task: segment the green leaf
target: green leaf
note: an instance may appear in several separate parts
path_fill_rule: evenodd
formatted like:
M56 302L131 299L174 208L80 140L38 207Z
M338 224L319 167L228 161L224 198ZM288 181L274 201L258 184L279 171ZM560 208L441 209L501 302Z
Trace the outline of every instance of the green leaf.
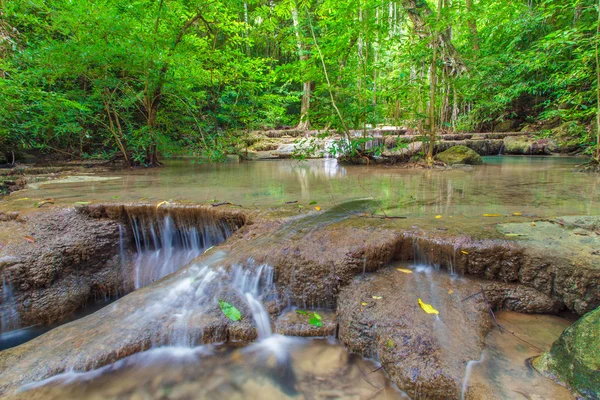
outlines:
M311 205L315 205L318 203L316 201L312 201L308 204Z
M228 317L229 319L233 321L237 321L241 320L241 313L236 307L229 303L224 301L219 300L219 302L220 308L224 315Z
M309 324L316 327L322 327L323 325L323 324L320 318L315 318L317 317L313 316L309 319ZM317 315L316 313L315 315Z
M318 313L314 312L313 313L313 317L320 321L321 319L322 321L322 315L321 317Z
M296 313L300 315L304 315L307 316L311 315L306 311L302 310L296 310Z

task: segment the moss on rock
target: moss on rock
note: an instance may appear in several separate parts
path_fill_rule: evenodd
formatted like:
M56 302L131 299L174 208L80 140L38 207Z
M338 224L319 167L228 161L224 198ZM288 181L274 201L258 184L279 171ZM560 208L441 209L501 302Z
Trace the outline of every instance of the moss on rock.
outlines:
M509 136L504 139L504 152L511 154L515 154L522 155L530 153L533 142L528 136L522 135L524 136Z
M536 370L577 392L582 397L595 400L600 399L600 308L585 315L563 333L549 351L534 359L532 364Z
M460 164L478 165L483 163L481 156L476 152L465 146L453 146L447 150L437 155L436 159L449 165Z

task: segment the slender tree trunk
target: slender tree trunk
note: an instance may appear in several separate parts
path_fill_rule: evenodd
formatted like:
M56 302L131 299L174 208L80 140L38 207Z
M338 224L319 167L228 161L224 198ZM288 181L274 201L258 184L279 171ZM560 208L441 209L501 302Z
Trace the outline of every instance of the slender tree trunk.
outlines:
M302 130L306 130L310 129L310 120L309 115L310 109L311 89L312 83L306 80L303 84L303 91L301 103L300 119L296 129ZM294 8L292 10L292 16L298 51L299 58L304 72L306 69L306 63L309 57L302 40L297 4L294 4Z
M596 70L597 88L596 86L597 104L597 119L596 117L597 140L594 160L600 163L600 58L599 51L600 29L600 0L598 2L598 17L597 30L595 40L595 48Z
M332 104L336 112L347 140L350 141L350 133L347 127L343 117L337 105L333 94L332 87L327 70L323 55L317 41L312 24L309 17L309 24L311 33L313 40L314 45L318 53L321 62L329 93Z
M480 49L479 39L476 19L472 17L471 12L472 14L472 0L466 0L466 8L468 15L468 25L471 32L472 39L473 43L473 49L476 56Z
M244 3L244 16L245 30L245 34L246 44L245 42L246 50L246 55L249 56L250 54L249 33L249 19L248 8L248 4L245 0Z
M437 68L438 48L439 42L437 38L439 27L436 26L433 31L434 35L433 40L433 55L430 70L430 94L429 117L430 126L428 151L426 160L429 165L433 164L433 154L436 137L435 110L437 75ZM438 8L436 21L436 25L441 21L441 13L443 4L443 0L438 0Z

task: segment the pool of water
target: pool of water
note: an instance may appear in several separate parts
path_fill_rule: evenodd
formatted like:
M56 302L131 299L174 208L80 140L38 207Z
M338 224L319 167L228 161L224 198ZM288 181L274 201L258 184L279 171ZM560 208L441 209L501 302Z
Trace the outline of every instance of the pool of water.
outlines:
M574 166L586 160L563 157L524 157L496 156L484 158L485 164L470 171L406 169L380 166L342 166L332 159L301 162L289 160L236 163L213 165L200 165L189 159L172 160L167 163L168 167L159 169L123 171L99 174L108 178L119 178L104 181L52 183L38 185L7 197L1 208L16 209L27 207L42 199L51 198L59 204L72 204L77 202L116 201L187 201L194 202L229 201L247 208L264 208L282 205L286 202L297 201L305 206L314 201L325 207L351 200L375 197L383 206L394 214L415 217L442 214L446 215L479 216L485 213L528 213L540 216L599 214L600 176L573 172Z
M312 339L292 338L275 335L261 342L239 348L224 346L178 347L163 347L136 354L111 365L85 373L70 371L41 382L23 387L15 398L31 400L44 399L222 399L409 399L404 393L397 389L375 362L347 352L340 344L332 339ZM528 366L527 359L540 353L539 348L548 349L560 333L573 321L555 316L525 315L509 312L497 313L498 322L517 336L495 329L487 336L482 359L471 362L464 383L464 399L539 399L570 400L574 398L567 389L540 375Z
M268 340L242 348L235 348L219 346L206 346L194 348L160 348L137 354L105 368L87 373L66 373L26 389L31 389L17 397L31 399L237 399L275 400L280 399L400 399L407 398L392 385L375 363L347 353L342 345L326 340L312 340L274 336Z

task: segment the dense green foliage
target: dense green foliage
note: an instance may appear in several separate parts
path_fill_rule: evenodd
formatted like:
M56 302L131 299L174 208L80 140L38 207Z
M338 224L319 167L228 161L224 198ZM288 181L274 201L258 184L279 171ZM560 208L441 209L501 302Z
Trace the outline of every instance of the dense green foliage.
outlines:
M190 151L216 161L226 154L242 151L244 132L254 129L298 125L342 131L378 124L406 125L424 133L427 128L431 78L435 76L434 98L435 126L450 131L492 130L503 123L510 129L534 129L547 136L552 128L561 127L562 139L590 149L595 144L596 76L597 4L589 0L541 0L497 1L449 0L429 3L423 0L229 0L134 0L130 1L0 0L0 134L3 152L33 149L79 157L125 158L133 165L157 165L160 156ZM440 51L431 75L434 48Z

